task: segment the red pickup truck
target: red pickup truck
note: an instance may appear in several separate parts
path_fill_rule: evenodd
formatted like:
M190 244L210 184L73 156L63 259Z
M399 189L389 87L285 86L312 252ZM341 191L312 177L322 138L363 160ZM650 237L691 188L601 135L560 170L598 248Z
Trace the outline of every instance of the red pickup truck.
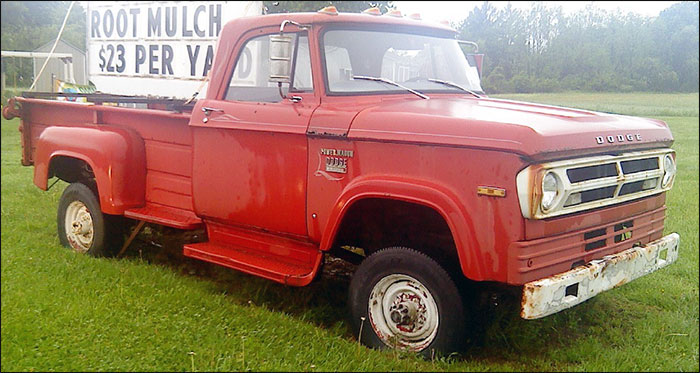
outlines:
M425 353L454 351L464 342L474 297L468 290L475 284L498 283L521 290L521 317L531 320L558 312L676 261L680 237L675 233L663 236L666 192L671 189L676 171L671 131L663 121L489 98L481 90L477 66L462 52L455 29L406 17L367 14L339 14L331 7L315 13L265 15L233 20L222 29L206 95L193 105L133 98L139 107L123 107L124 96L86 95L87 103L48 100L32 94L11 99L3 112L5 118L21 117L22 165L34 165L34 183L45 191L51 177L69 182L58 205L58 233L63 245L94 256L116 255L137 232L122 230L126 219L189 230L205 229L206 240L184 245L184 254L292 286L306 286L317 276L327 254L358 263L348 291L353 327L368 346L406 349Z

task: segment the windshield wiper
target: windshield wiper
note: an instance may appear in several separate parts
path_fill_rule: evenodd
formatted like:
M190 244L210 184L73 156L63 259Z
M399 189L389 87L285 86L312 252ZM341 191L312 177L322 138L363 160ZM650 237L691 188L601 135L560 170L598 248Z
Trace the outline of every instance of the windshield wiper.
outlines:
M428 81L437 83L445 85L456 88L471 94L476 97L478 98L482 98L481 96L472 91L462 87L453 82L436 79L428 79Z
M379 77L361 76L354 76L353 74L353 79L374 81L386 83L406 90L424 99L429 99L429 97L419 92L395 82L384 78Z

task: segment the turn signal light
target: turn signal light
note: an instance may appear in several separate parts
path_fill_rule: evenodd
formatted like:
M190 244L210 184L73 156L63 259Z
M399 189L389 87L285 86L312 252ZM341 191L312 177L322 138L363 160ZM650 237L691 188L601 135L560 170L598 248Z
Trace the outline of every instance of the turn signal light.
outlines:
M396 17L400 17L404 16L402 14L399 10L392 10L387 13L386 14L386 15Z
M335 6L327 6L317 12L331 15L338 15L338 12Z
M415 20L420 20L422 19L420 14L418 13L414 13L408 16L408 17Z
M381 12L379 8L377 7L372 7L363 11L362 13L372 15L378 16L376 15L381 15Z
M506 190L502 188L494 187L482 186L478 186L477 189L477 194L480 195L490 196L497 197L505 197L506 195Z

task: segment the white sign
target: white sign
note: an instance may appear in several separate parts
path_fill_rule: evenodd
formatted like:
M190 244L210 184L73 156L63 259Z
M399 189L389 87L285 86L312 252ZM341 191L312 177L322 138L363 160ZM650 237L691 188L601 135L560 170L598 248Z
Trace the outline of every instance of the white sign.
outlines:
M197 89L211 68L217 39L225 23L235 18L262 14L262 1L215 1L211 2L199 1L185 2L175 1L127 2L112 1L108 2L87 2L87 18L88 74L99 92L128 95L148 95L179 98L189 98ZM207 91L205 86L199 95Z

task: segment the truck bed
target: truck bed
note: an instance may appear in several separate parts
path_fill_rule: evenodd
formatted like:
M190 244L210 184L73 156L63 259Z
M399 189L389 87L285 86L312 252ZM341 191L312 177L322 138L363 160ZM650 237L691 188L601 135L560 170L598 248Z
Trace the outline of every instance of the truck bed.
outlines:
M112 126L127 127L136 131L144 141L146 164L146 176L145 205L125 211L125 216L148 220L181 228L190 228L201 223L192 211L192 134L188 123L192 112L188 111L177 112L157 109L120 107L113 104L100 104L49 100L24 97L17 100L22 106L22 126L23 165L33 165L36 148L36 141L45 129L52 126L73 126L77 127ZM161 102L136 102L136 105L166 108ZM168 224L168 220L181 221L182 224L172 223Z

